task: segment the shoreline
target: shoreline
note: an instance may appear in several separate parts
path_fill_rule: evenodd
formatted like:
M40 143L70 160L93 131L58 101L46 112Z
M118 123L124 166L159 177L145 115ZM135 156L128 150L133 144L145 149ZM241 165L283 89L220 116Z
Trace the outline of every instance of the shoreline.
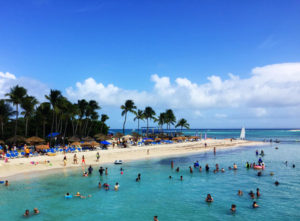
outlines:
M231 141L226 139L214 140L213 139L204 141L176 143L177 144L167 144L144 146L133 146L126 148L110 148L107 150L99 150L83 152L77 152L78 164L73 164L73 155L76 153L67 153L67 166L63 166L63 160L64 154L59 154L55 156L41 156L25 158L10 159L8 163L0 162L0 180L21 180L51 174L60 173L66 170L82 168L82 170L86 170L89 165L98 166L108 164L113 164L115 160L123 160L124 163L131 161L145 160L154 158L178 156L190 155L212 151L215 146L217 150L223 150L246 146L257 146L264 145L264 142L241 140L235 140ZM85 157L86 165L81 165L81 158L83 154ZM101 157L99 162L96 162L96 153L99 152ZM31 164L32 161L41 163L35 165ZM44 161L50 161L51 165L47 163L43 164ZM203 143L208 143L206 148ZM149 149L149 155L146 154Z

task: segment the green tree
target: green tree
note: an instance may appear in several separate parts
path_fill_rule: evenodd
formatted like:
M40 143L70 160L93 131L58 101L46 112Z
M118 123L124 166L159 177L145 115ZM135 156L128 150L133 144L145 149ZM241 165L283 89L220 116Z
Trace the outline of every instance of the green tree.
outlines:
M176 118L173 112L173 110L169 109L167 111L166 109L165 116L165 122L167 125L167 129L170 130L170 126L175 124L176 122Z
M29 118L30 118L34 115L35 111L35 108L38 103L37 99L35 97L31 96L26 96L23 100L21 104L22 109L25 110L20 114L24 115L25 121L25 137L27 137L28 133L28 124Z
M53 113L52 117L52 121L50 133L52 134L53 133L54 125L55 115L57 111L57 106L60 98L61 100L62 96L62 95L60 91L58 90L52 90L51 88L49 95L45 95L45 97L48 101L49 99L50 105L51 103Z
M0 102L0 116L1 132L1 137L4 136L4 125L8 120L10 117L14 115L14 112L11 106L7 103L6 102L4 99L1 99Z
M109 119L108 115L104 114L101 114L101 118L100 122L102 123L101 126L101 131L99 132L103 133L103 128L106 120L107 121Z
M181 133L183 128L183 127L187 129L189 129L189 124L188 124L186 119L183 118L179 120L176 126L176 128L179 127L181 127Z
M147 121L147 128L146 133L148 137L149 120L150 119L155 119L155 114L156 114L154 110L150 107L149 106L145 108L144 112L144 116Z
M126 117L124 117L123 130L123 134L125 134L125 126L127 118L127 114L128 112L135 113L136 106L135 106L133 101L131 100L126 100L125 104L121 106L122 113L121 114L121 115Z
M16 106L16 112L15 110L16 117L15 126L15 130L14 134L16 137L17 133L18 120L19 114L19 106L27 95L27 90L23 87L19 87L21 86L17 85L11 88L9 93L8 93L4 95L9 97L8 101L12 103L12 104Z
M135 114L134 122L135 121L137 120L138 122L138 134L140 134L140 128L139 130L140 126L140 120L144 120L145 118L143 110L140 110L139 108Z
M50 120L52 113L50 103L46 102L42 102L38 107L36 111L36 117L37 121L42 123L43 138L45 138L46 134L46 125L49 118Z
M160 113L160 114L156 121L160 127L161 129L162 134L163 132L163 126L166 122L166 113L162 112L164 113Z

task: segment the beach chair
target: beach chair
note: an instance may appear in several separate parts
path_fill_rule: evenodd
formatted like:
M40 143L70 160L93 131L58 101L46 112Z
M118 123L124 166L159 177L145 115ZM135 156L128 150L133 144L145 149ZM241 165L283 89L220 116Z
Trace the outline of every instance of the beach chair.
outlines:
M21 157L25 157L25 152L21 152Z

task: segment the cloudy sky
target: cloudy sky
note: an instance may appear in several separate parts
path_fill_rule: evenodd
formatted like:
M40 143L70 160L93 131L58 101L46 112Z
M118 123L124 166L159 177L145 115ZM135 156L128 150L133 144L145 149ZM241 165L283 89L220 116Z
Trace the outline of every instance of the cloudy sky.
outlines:
M72 1L44 0L19 0L17 1L0 1L0 99L17 83L28 88L29 93L43 101L46 93L53 88L61 90L66 97L73 101L84 98L97 100L102 107L101 113L107 113L110 117L109 123L112 128L121 128L120 105L127 99L133 99L138 107L152 106L158 113L168 108L173 108L178 118L185 117L193 128L238 128L242 126L257 128L279 127L284 128L300 128L299 108L300 104L300 6L299 1L188 1L120 1L76 0ZM132 128L136 126L131 117L127 126Z

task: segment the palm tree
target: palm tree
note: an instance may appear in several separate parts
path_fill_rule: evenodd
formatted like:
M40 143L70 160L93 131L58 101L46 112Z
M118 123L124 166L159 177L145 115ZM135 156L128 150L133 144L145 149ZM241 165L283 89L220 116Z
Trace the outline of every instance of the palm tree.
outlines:
M89 119L93 113L94 112L97 110L101 109L101 108L95 100L90 100L87 107L86 108L86 112L85 116L86 116L85 122L86 121L84 130L84 134L86 134L86 133L88 126Z
M187 129L189 129L189 124L188 124L186 119L183 118L179 120L176 126L176 128L179 127L181 127L181 133L183 128L183 127Z
M145 117L144 114L143 110L140 110L139 108L135 114L135 116L134 121L138 120L138 134L140 134L139 130L140 120L144 120Z
M82 120L85 115L86 115L86 111L88 106L88 102L84 99L80 100L79 99L77 103L79 114L78 112L79 117L75 130L75 134L76 134L78 127L79 124L79 133L81 137L82 128L81 130L82 123Z
M11 106L7 103L6 103L4 99L1 99L0 102L0 116L1 132L1 136L4 136L4 123L8 121L8 120L14 113L14 112Z
M161 131L163 134L163 126L166 122L166 113L162 112L164 113L160 113L160 114L157 120L155 120L159 123L157 124L161 127Z
M168 109L167 111L166 109L165 116L165 122L167 125L167 129L170 130L170 125L174 125L176 122L176 118L174 114L172 109Z
M101 121L100 119L101 125L101 133L103 133L103 127L105 123L105 121L109 119L108 115L104 114L101 114Z
M12 104L16 106L16 120L15 127L15 131L14 133L16 137L17 133L17 127L19 112L19 106L22 102L26 96L27 94L27 90L23 87L19 87L21 86L17 85L11 88L9 93L8 93L4 95L9 97L8 101L12 103Z
M51 118L51 108L50 103L46 102L44 102L40 104L36 111L36 117L38 122L39 120L42 124L43 130L43 137L44 139L46 135L45 132L46 128L47 120Z
M127 118L127 114L128 112L135 113L136 106L135 106L133 101L131 100L126 100L125 104L121 106L121 110L123 110L121 114L122 116L126 116L125 117L123 125L123 134L125 134L125 126Z
M50 133L52 134L53 133L54 125L55 113L57 109L57 105L59 100L62 96L61 92L58 90L52 90L51 88L49 95L45 95L45 98L49 101L51 105L53 110L53 114L52 119L51 129Z
M155 114L156 114L154 110L150 107L148 107L150 106L146 107L144 111L144 115L147 121L147 129L146 133L148 137L148 131L149 125L148 127L149 123L149 119L154 119Z
M22 102L21 105L21 106L24 111L20 113L23 114L25 119L25 137L27 137L28 127L28 121L30 117L32 117L35 111L35 107L38 103L37 99L35 97L31 96L26 96Z

